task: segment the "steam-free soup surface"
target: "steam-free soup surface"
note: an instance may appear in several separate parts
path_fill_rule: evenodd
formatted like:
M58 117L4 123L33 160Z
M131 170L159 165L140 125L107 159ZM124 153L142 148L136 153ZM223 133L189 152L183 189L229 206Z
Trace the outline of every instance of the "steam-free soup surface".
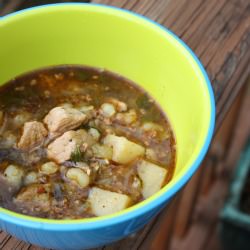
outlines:
M115 74L99 69L76 66L59 66L40 70L23 75L14 79L0 87L0 206L27 215L57 219L75 219L106 215L122 210L151 196L169 182L173 174L175 163L175 142L173 133L166 117L152 98L139 87L127 80Z

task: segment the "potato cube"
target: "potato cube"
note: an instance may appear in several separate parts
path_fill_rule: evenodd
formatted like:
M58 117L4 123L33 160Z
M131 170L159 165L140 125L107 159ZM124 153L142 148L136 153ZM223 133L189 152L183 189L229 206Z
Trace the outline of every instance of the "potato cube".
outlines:
M142 146L130 141L124 137L121 137L113 135L107 135L104 139L104 144L111 146L113 150L112 160L118 163L122 164L126 164L132 161L138 157L143 156L145 152L145 148Z
M88 199L91 205L92 211L96 216L102 216L118 212L126 208L131 204L131 200L129 196L105 190L95 187L93 187L90 192L89 197Z
M107 159L112 159L113 151L111 147L107 145L104 145L96 144L92 146L93 155L96 157Z
M142 181L143 185L142 192L144 198L148 198L149 197L161 189L162 185L163 185L166 178L167 172L167 170L157 165L143 160L144 161L140 161L137 169L138 173L139 176Z

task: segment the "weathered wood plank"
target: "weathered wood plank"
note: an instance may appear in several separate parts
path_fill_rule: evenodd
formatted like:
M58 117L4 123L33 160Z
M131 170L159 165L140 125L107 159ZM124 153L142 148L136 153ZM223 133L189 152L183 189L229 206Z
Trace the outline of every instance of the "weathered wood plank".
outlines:
M214 89L217 102L217 122L216 129L218 130L230 107L238 94L250 72L249 64L250 58L249 48L250 44L250 5L248 1L244 0L209 0L205 1L201 0L155 0L96 0L92 2L112 5L134 11L153 19L174 31L179 36L195 51L208 71ZM105 248L106 250L117 249L155 249L159 250L174 249L187 249L188 244L192 244L204 228L204 222L211 218L209 227L204 230L207 234L214 228L214 217L206 218L206 212L202 213L204 207L209 206L219 198L212 193L217 188L225 188L225 185L217 183L212 189L208 188L216 166L203 172L209 175L205 180L202 186L198 185L198 177L193 179L182 193L182 200L180 196L156 219L139 233L130 238L121 241ZM192 203L188 203L188 200L196 201L196 188L199 187L209 195L205 199L203 196L204 192L199 193L199 199L203 197L202 204L194 216L192 222L194 226L188 236L186 241L181 243L177 240L171 241L172 234L177 232L177 235L182 236L190 219L188 216L194 214ZM18 0L12 1L0 0L0 16L8 13L13 10L52 2L43 0L31 1ZM29 245L12 238L4 232L0 232L0 249L24 249L41 250L41 248ZM229 162L233 162L237 157L239 150L243 143L246 130L246 125L244 132L238 130L234 133L234 137L240 138L237 150L231 148ZM214 241L207 239L205 234L201 234L200 246L201 249L207 245L207 249L215 249ZM222 164L218 164L216 172L217 176L227 176L231 166L228 162L226 167ZM244 98L244 112L242 111L239 117L241 121L246 115L250 104ZM184 214L178 208L181 206L187 208ZM210 217L218 210L218 206L213 208ZM161 225L161 232L157 231Z
M176 218L175 224L174 233L177 237L182 237L185 233L188 228L189 223L192 216L193 209L197 201L199 190L206 166L201 166L186 186L182 192L182 195L179 204L179 209L175 212L177 213Z
M13 237L12 237L10 238L9 239L9 240L5 242L5 246L4 244L3 249L22 249L23 247L23 250L27 250L29 247L30 246Z
M11 237L11 236L6 233L2 231L1 230L0 237L0 249L4 249L3 248L8 241Z
M200 204L196 209L196 219L189 231L187 237L183 240L179 241L172 249L185 249L185 247L194 245L194 241L197 250L201 250L206 239L207 235L209 235L209 231L212 227L215 220L216 220L215 215L219 213L219 209L220 209L224 201L223 194L225 195L227 188L225 181L220 180L215 183L210 191L209 195L200 200Z
M117 249L122 250L128 250L126 249L133 250L137 250L143 241L149 234L152 227L155 224L156 218L155 218L141 230L137 233L130 236L120 241L115 243L110 246L107 246L103 249L106 250L113 250Z
M242 91L243 95L237 98L240 102L235 102L233 107L227 117L227 123L233 120L237 120L236 125L227 130L229 141L229 146L222 159L217 164L217 172L215 178L215 182L211 187L208 193L208 195L199 197L199 201L196 205L194 215L192 219L192 225L187 235L184 239L179 240L175 237L174 243L171 250L188 249L193 249L192 246L195 246L195 250L212 249L215 248L206 248L208 243L209 244L218 248L218 239L211 243L211 234L216 229L218 221L218 215L224 201L225 195L226 197L229 182L239 154L250 134L250 116L249 112L250 98L250 81L248 82ZM226 123L220 130L224 130L224 126L228 127Z
M173 199L160 215L158 216L157 220L153 226L152 227L150 232L144 240L142 241L139 249L144 250L153 250L155 249L160 250L162 249L167 250L168 248L171 244L171 239L173 238L174 228L175 222L177 218L177 213L180 201L181 201L181 193L177 194Z
M8 2L4 4L4 1L2 5L1 7L0 5L0 16L5 15L13 11L13 10L18 9L18 8L21 4L23 0L17 0L13 1L8 1Z
M8 0L2 1L0 0L0 16L2 16L10 13L14 11L23 9L31 7L43 5L48 4L58 3L69 2L81 2L85 3L86 2L91 2L88 0L67 0L69 1L61 0L37 0L33 1L17 0Z
M241 100L243 99L244 89L242 89L237 97L234 102L230 109L230 113L225 117L222 127L219 129L214 138L210 148L209 153L215 161L222 161L225 156L226 153L231 140L231 132L235 126L234 121L237 120L236 114L237 114L241 107ZM236 115L232 115L233 112Z
M201 250L220 250L222 249L220 243L219 236L219 232L217 231L219 231L217 223L216 222L214 226L212 226L212 229L209 235L210 235L210 236L204 244L204 248Z
M218 78L214 80L214 86L217 88L222 88L218 92L218 98L219 100L217 104L217 120L216 129L220 126L223 120L233 101L236 97L250 73L250 69L249 65L250 57L249 49L250 43L250 32L243 41L243 42L238 45L234 52L235 53L240 54L241 59L238 63L235 70L231 75L230 79L228 79L227 83L227 87L223 89L220 84L221 78L223 79L223 71L231 70L226 67L230 64L228 63L225 64L222 73L218 74Z
M250 8L248 8L246 12L241 13L242 17L242 21L237 25L236 24L232 33L227 34L229 35L228 39L225 40L221 42L221 46L217 49L217 53L215 53L213 58L209 59L209 62L207 66L211 79L215 79L217 75L221 72L221 70L225 64L226 63L228 63L227 68L226 66L227 70L225 73L229 73L224 76L225 80L228 80L229 78L235 70L237 63L238 62L240 58L239 58L237 62L237 56L241 56L235 53L234 52L235 47L236 48L238 44L243 42L243 38L246 33L246 26L247 28L247 32L250 32ZM247 50L242 53L248 53L248 50Z
M47 250L45 248L41 248L33 245L30 245L28 249L31 250ZM6 250L7 250L7 249L6 248Z
M223 1L219 1L213 0L209 1L194 0L196 1L189 1L187 2L185 7L181 14L181 18L177 18L173 24L169 23L169 20L167 15L164 23L161 23L165 26L171 29L172 30L181 37L185 34L193 34L193 31L189 30L192 28L196 29L199 27L195 27L195 24L203 23L207 18L208 13L215 13L212 11L216 3L217 4L218 4ZM196 19L200 18L200 20Z
M190 3L191 8L190 11L189 18L186 23L185 22L182 27L180 24L178 28L173 27L176 33L185 40L188 40L193 34L197 34L198 31L201 27L201 25L205 25L211 23L226 3L226 0L220 0L216 1L210 0L212 1L200 1L196 8L192 8L193 6L193 2ZM199 45L202 46L202 44Z
M249 77L243 89L244 95L242 96L240 109L238 109L238 118L236 122L234 133L230 135L234 143L234 144L229 147L228 153L225 157L227 165L231 165L235 164L240 154L241 150L245 144L247 139L250 135L250 114L249 110L250 104L250 74Z
M207 194L214 182L215 174L215 160L210 156L209 156L205 159L204 164L204 172L202 178L201 184L199 185L198 190L199 188L202 195L203 195ZM198 201L198 196L197 198L197 203Z

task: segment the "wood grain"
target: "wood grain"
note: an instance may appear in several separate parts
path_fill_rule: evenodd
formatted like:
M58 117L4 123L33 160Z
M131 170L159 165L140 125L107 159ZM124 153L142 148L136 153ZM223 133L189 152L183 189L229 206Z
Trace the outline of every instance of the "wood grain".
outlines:
M214 140L206 160L201 168L183 190L164 211L140 232L113 244L99 249L111 250L115 249L124 250L128 249L175 250L188 249L197 250L202 249L207 250L219 248L216 230L217 226L216 217L225 193L230 174L246 136L250 130L249 104L250 96L250 86L241 91L243 86L250 73L250 2L246 0L112 0L93 0L92 2L116 6L122 8L128 9L146 16L170 29L185 41L195 52L207 70L215 95L217 108L216 113L216 131L220 131ZM17 0L0 0L0 16L21 9L32 6L61 1L35 0L31 1ZM42 249L17 240L4 232L0 232L0 249L6 250L10 249L25 250L42 250ZM242 107L241 113L237 114L237 108ZM237 96L239 96L232 110L231 108ZM223 123L226 116L227 120ZM231 156L226 158L227 154ZM227 114L230 109L228 117Z

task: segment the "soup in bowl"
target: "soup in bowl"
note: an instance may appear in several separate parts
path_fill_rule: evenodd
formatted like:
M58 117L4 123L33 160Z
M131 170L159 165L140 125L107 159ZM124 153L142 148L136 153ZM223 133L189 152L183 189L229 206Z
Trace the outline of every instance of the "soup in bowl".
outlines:
M30 9L6 16L0 19L0 70L1 120L9 122L8 128L1 131L5 136L1 134L1 185L8 188L1 191L0 225L2 229L23 240L41 246L56 249L78 249L91 248L110 243L135 232L157 215L170 200L185 184L197 169L207 150L212 136L215 116L214 99L210 83L202 66L191 50L171 32L137 14L111 7L87 4L56 4Z

